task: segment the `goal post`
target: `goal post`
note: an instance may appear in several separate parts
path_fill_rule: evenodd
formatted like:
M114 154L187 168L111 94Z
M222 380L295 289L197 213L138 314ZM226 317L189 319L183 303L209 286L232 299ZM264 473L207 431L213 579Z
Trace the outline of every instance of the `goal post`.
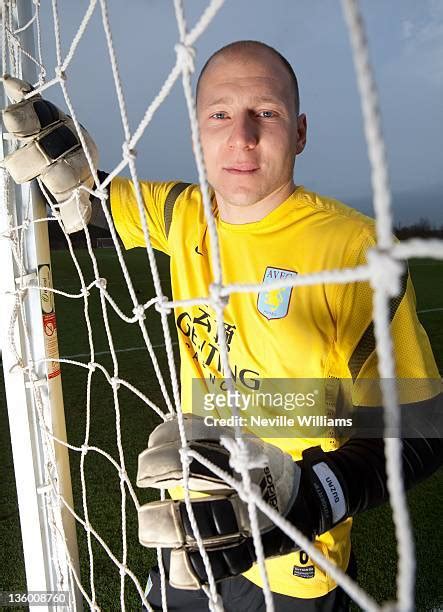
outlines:
M72 609L82 610L82 602L73 573L80 579L75 520L66 505L73 506L68 450L65 444L66 432L60 369L58 359L57 329L52 288L52 275L47 222L46 205L37 187L29 184L16 188L5 170L0 169L0 258L2 269L0 276L0 337L10 432L25 564L26 591L69 591ZM6 42L6 29L11 35L11 27L18 29L32 21L34 3L29 0L1 3L1 15L4 46ZM32 82L36 81L35 66L11 45L7 45L9 58L4 48L2 71ZM28 50L35 48L32 27L28 26L20 35ZM1 128L1 159L9 152L10 147ZM8 103L2 90L2 108ZM53 604L42 609L56 609Z

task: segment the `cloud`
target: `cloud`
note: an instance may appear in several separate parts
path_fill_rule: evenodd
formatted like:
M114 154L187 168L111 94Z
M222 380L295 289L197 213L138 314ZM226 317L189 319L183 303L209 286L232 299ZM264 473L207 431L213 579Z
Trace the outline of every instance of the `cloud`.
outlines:
M408 52L420 50L422 51L435 50L436 53L443 49L443 3L439 0L428 0L421 5L422 10L417 13L415 19L407 19L403 21L403 34L405 42L405 50Z
M414 31L414 26L413 22L409 19L404 19L402 22L402 38L406 40L410 39L413 35Z
M405 16L400 22L400 37L401 43L398 54L392 61L387 63L384 71L386 76L394 76L402 65L407 67L407 77L415 81L424 82L433 88L439 88L443 86L443 2L439 0L424 0Z

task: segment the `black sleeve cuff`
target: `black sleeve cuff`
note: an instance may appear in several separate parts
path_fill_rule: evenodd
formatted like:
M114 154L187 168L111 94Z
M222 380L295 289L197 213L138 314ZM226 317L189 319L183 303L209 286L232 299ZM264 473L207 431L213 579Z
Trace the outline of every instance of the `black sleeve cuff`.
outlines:
M109 228L107 220L103 210L102 204L100 199L96 197L91 195L90 198L92 208L90 222L89 220L89 225L102 228L108 230ZM100 183L104 183L103 182L109 174L98 169L97 173ZM106 188L108 196L108 202L110 197L110 184ZM105 203L105 205L110 205Z

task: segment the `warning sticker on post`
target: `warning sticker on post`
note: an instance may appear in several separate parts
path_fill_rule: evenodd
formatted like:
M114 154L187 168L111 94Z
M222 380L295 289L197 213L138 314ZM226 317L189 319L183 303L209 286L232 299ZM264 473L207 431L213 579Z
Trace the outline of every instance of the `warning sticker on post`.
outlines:
M47 372L49 380L60 375L60 365L58 361L59 357L57 334L57 326L54 305L54 293L48 289L52 288L52 278L50 264L40 264L38 269L40 292L40 298L42 313L42 318L44 334L45 350L46 359L52 360L47 362Z

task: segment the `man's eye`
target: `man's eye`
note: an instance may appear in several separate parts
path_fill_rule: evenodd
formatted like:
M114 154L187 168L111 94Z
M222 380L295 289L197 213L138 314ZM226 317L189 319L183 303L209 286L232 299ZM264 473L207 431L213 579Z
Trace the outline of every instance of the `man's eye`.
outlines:
M260 110L259 115L265 118L273 118L275 115L274 111L264 110L266 111L261 111Z
M226 114L225 112L218 112L211 115L211 118L216 119L225 119L227 115Z

